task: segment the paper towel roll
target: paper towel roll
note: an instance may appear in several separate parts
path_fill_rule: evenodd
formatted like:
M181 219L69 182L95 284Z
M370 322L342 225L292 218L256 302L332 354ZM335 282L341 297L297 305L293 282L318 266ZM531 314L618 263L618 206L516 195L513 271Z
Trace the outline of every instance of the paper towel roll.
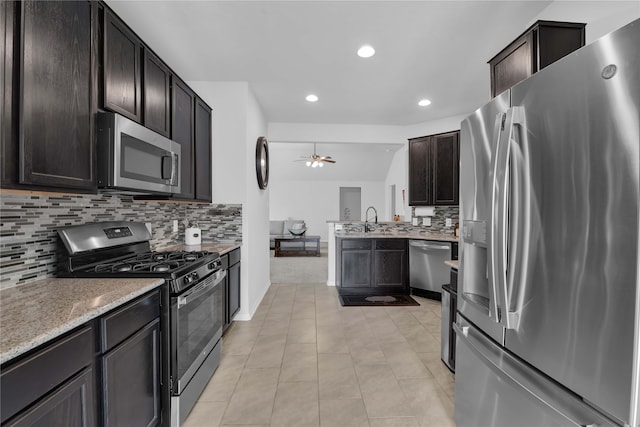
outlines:
M188 245L197 245L201 244L201 229L196 227L188 227L185 231L185 244Z
M424 206L420 207L415 207L415 211L414 216L434 216L435 214L435 208L431 206Z

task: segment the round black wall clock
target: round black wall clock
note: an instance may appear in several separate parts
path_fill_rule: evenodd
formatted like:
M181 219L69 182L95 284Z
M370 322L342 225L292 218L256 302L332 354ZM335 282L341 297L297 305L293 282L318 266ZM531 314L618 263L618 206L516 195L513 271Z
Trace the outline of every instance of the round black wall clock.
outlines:
M269 164L268 143L266 137L259 137L256 144L256 173L257 177L258 185L260 189L264 189L267 187L269 174Z

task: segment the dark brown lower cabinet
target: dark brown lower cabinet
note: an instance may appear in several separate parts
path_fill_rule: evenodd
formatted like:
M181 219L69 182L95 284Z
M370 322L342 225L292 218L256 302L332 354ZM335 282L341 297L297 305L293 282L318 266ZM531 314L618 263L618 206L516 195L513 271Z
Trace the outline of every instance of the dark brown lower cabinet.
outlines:
M408 293L408 258L407 239L384 238L380 239L370 238L337 238L337 275L339 292L343 294L379 294L392 292L398 294Z
M47 427L54 426L77 427L86 427L95 425L93 393L94 387L94 374L92 368L86 368L60 386L56 390L12 421L3 425L14 427Z
M96 425L95 383L93 366L94 362L94 328L90 325L86 325L57 339L28 355L2 365L0 379L1 407L0 414L3 426L17 426L36 425L92 426Z
M160 372L160 291L154 291L106 315L101 318L101 345L103 352L101 359L102 399L103 405L102 418L104 426L121 426L125 425L149 427L159 425L161 417Z
M156 319L111 351L102 357L103 401L104 406L103 419L105 426L155 426L159 424L160 418L160 320Z
M61 426L70 427L117 426L156 426L169 416L162 417L160 337L161 328L160 313L160 290L155 290L94 320L24 356L2 364L0 378L0 414L2 426Z
M240 249L236 249L222 256L222 267L227 269L227 276L225 279L225 308L223 332L227 330L240 308L241 271L240 254L241 256Z
M375 269L373 282L375 287L391 287L401 289L406 288L407 284L407 269L408 265L407 250L407 243L406 239L375 239L374 264Z

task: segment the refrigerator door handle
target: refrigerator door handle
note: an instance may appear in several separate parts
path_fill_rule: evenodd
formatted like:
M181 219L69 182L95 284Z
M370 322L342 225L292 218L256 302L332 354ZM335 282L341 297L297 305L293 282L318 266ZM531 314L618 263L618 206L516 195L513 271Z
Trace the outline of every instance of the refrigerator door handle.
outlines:
M507 179L507 197L508 204L505 243L505 251L508 255L506 270L506 281L504 306L506 313L505 326L509 329L517 329L519 322L521 310L523 306L524 290L529 274L532 221L532 214L535 202L532 196L532 184L531 180L529 140L527 134L526 118L524 106L514 106L511 124L512 128L519 128L519 132L513 131L513 136L509 141L510 146Z
M498 294L499 280L497 276L497 267L496 263L498 255L496 250L495 239L495 232L497 227L496 220L498 205L497 199L499 194L498 187L499 183L497 177L498 164L500 159L502 136L505 130L507 114L503 113L496 114L494 133L496 136L496 148L492 157L490 173L491 181L491 196L489 222L489 230L487 250L487 272L489 300L489 317L493 319L496 323L500 323L500 319L501 307Z
M490 282L493 286L496 303L495 313L497 314L496 320L507 329L515 329L517 322L517 317L510 312L510 302L507 276L508 272L508 253L510 193L510 184L512 145L516 133L515 126L523 124L524 111L522 107L515 106L509 109L502 119L502 125L492 166L493 174L491 224L490 231L489 272Z
M551 380L535 371L525 364L509 354L460 316L452 326L459 341L458 346L460 352L466 351L461 347L467 347L482 365L479 369L489 369L504 383L509 385L514 390L518 390L526 394L547 410L555 413L565 420L567 425L572 425L578 427L595 427L614 426L615 424L600 414L583 401Z

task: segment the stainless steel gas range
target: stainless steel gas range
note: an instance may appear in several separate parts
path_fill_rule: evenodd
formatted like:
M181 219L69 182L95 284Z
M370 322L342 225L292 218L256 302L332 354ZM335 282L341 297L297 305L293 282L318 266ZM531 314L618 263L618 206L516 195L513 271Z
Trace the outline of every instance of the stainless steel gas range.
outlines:
M223 321L223 283L226 271L222 269L219 253L206 251L194 252L177 251L155 252L150 250L151 235L142 222L102 222L69 227L58 231L57 276L62 277L112 278L158 277L165 280L163 291L163 304L162 339L163 358L161 378L163 394L163 425L179 426L187 416L219 364Z

